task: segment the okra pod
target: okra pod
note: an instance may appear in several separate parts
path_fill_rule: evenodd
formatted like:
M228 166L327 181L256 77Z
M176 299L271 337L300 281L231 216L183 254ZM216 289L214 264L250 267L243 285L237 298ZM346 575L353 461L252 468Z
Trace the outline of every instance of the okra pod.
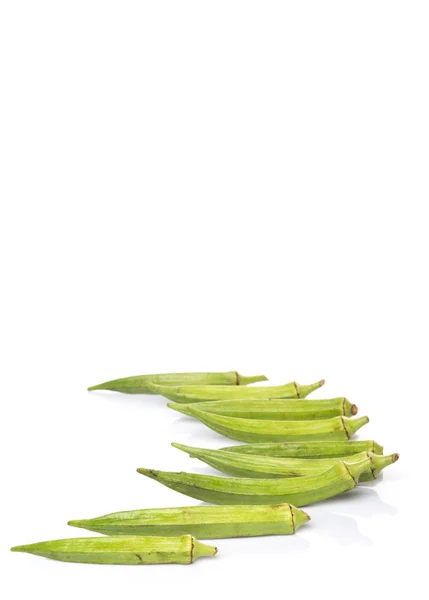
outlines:
M97 518L86 520L70 521L69 525L108 535L151 535L174 536L187 533L202 539L226 538L269 535L292 534L311 518L303 511L288 504L264 506L193 506L185 507L148 509L113 513Z
M167 385L209 385L207 386L219 385L244 386L251 383L266 381L267 379L264 375L250 376L244 376L235 371L206 373L202 372L186 373L172 373L141 375L117 379L105 382L88 388L89 391L98 390L108 390L131 394L153 394L158 392L152 390L150 386L152 384Z
M171 563L188 564L203 556L214 556L218 548L201 543L190 535L185 535L178 537L156 537L122 536L62 539L12 547L12 552L25 552L52 559L67 562L102 564L136 565L143 564L162 564Z
M287 458L271 457L233 453L224 451L190 447L172 442L173 446L187 453L193 458L197 458L221 472L237 477L271 478L288 477L298 477L320 473L335 465L340 459L351 463L358 462L371 455L373 462L367 472L361 474L360 482L365 474L365 480L374 479L382 469L399 459L399 455L395 454L383 456L367 452L358 453L350 456L339 458Z
M210 386L204 385L172 386L151 384L150 387L153 392L180 403L190 403L232 399L258 399L281 398L304 398L313 391L324 385L325 381L321 381L308 385L301 385L294 382L278 386L262 386L240 387L228 385Z
M248 442L271 442L307 440L336 439L349 439L355 432L370 420L365 416L358 418L336 417L329 419L318 420L288 421L262 420L228 417L207 413L199 410L194 406L178 404L167 404L170 408L187 415L195 417L207 426L217 432L232 439Z
M268 399L222 400L197 403L197 409L207 413L225 416L265 420L313 420L331 418L337 416L343 416L350 417L356 415L358 411L357 407L344 397L321 400L308 400L304 401L293 399Z
M339 461L331 468L318 474L300 477L271 479L237 478L230 478L181 472L177 473L140 468L136 470L140 473L159 482L168 487L189 496L209 503L233 505L268 504L289 503L297 507L307 505L336 495L356 487L361 473L369 469L372 462L371 456L363 460L355 463L350 463Z
M242 444L222 448L223 451L227 451L233 453L278 457L305 458L324 458L339 457L351 455L364 451L372 452L375 454L383 454L383 447L373 440L360 440L338 441L307 441L295 442Z

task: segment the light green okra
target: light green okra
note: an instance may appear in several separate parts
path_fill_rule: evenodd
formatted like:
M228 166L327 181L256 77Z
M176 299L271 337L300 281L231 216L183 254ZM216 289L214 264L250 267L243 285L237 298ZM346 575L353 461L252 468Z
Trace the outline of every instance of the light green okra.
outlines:
M281 398L304 398L313 391L324 385L325 381L321 381L308 385L303 385L293 382L279 386L262 386L240 387L228 385L211 386L203 385L176 386L160 385L149 385L152 391L176 402L187 404L192 403L218 400L237 399L258 399Z
M240 444L221 448L221 450L233 453L278 457L303 458L326 458L347 456L366 451L372 452L379 455L383 453L383 447L373 440L327 441L299 441L295 442Z
M218 548L201 543L190 535L184 535L179 537L160 537L120 536L88 538L75 538L49 541L26 545L16 546L10 549L14 552L23 552L66 562L131 565L176 563L183 564L188 564L203 556L214 556Z
M193 406L180 404L168 404L169 407L179 412L196 418L213 430L229 438L246 442L273 442L307 440L342 439L349 439L355 432L370 420L365 416L358 418L336 417L329 419L318 420L284 421L248 419L211 414L204 412Z
M288 399L260 399L221 400L198 403L196 408L207 413L232 417L265 420L316 420L342 416L350 417L356 415L358 411L357 406L353 404L344 397L330 399L312 400Z
M307 522L310 518L305 512L288 504L264 506L195 506L171 508L157 508L113 513L100 517L87 520L79 520L69 521L70 525L109 535L151 535L174 536L188 533L196 537L203 539L292 534L302 525Z
M369 457L359 462L351 463L340 461L329 469L318 474L300 477L271 479L237 478L232 478L186 473L176 473L142 468L136 470L140 473L159 482L168 487L189 496L209 503L233 505L268 504L288 503L298 507L306 505L329 498L348 490L355 488L362 472L367 471L372 463L373 458Z
M193 458L197 458L221 472L237 477L271 478L288 477L298 477L320 473L335 465L340 460L346 461L350 463L358 462L371 455L373 462L368 470L361 475L359 481L375 479L382 469L399 459L399 455L395 454L384 456L366 452L340 458L285 458L238 454L225 451L191 447L176 443L172 443L173 446L187 453Z
M152 391L151 384L168 385L207 385L209 386L218 385L244 386L253 383L268 380L264 375L250 376L244 376L235 371L228 372L210 372L176 373L152 374L135 376L117 379L105 382L88 388L89 391L98 390L108 390L131 394L154 394L159 392Z

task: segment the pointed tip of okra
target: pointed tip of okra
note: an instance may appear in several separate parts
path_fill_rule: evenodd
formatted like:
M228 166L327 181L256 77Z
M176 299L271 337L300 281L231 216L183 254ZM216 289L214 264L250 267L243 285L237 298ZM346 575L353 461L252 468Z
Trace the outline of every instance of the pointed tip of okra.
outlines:
M323 379L319 381L312 384L306 385L304 385L296 384L297 394L299 398L303 398L307 397L310 393L318 389L324 385L325 384L325 380Z
M151 469L142 468L138 468L137 471L137 472L146 476L153 479L157 479L159 475L160 471Z
M192 451L196 449L193 448L179 443L172 442L171 445L176 448L186 453L191 454Z
M21 545L19 546L15 546L10 549L11 552L26 552L27 550L25 545Z
M91 386L87 388L87 391L91 391L107 389L105 386L105 384L96 384L98 385Z
M292 519L294 532L295 534L296 530L306 523L312 519L306 512L299 508L292 506L294 505L289 505L292 517Z
M342 417L343 424L345 433L349 439L362 427L369 422L369 419L366 415L361 417L355 418Z
M85 529L89 521L87 520L71 520L67 522L68 527L69 526L71 526Z
M358 413L358 409L357 405L353 404L352 405L350 411L353 416L354 416Z
M167 403L168 407L181 413L189 416L193 416L194 412L195 409L190 406L185 404L173 403Z

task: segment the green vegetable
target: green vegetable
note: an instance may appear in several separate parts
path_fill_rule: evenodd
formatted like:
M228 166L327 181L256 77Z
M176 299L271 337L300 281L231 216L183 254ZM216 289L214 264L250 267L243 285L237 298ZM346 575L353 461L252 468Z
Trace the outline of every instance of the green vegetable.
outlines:
M238 388L233 385L220 385L215 387L206 385L187 385L179 386L159 385L151 384L150 387L153 393L159 394L167 398L176 402L185 403L204 402L212 400L243 399L294 398L304 398L313 391L324 385L325 381L322 380L313 384L303 386L294 382L279 386L262 386L242 387Z
M131 394L152 394L157 393L150 388L151 384L170 385L222 385L241 386L253 383L268 380L264 375L250 376L244 376L235 371L230 372L208 373L173 373L142 375L112 380L88 388L89 391L98 390L108 390Z
M356 487L361 473L369 469L373 459L369 457L359 462L353 463L339 462L329 469L318 474L301 477L270 479L236 478L229 478L180 472L176 473L142 468L136 470L140 473L159 482L168 487L191 497L214 504L266 504L289 503L295 506L302 506L331 497Z
M152 535L173 536L188 533L196 537L205 539L284 534L292 534L310 518L305 512L288 504L281 504L272 506L196 506L169 508L148 509L113 513L93 519L69 521L70 525L109 535Z
M215 556L217 548L203 544L190 535L185 535L178 537L157 537L123 536L87 538L77 538L49 541L26 545L11 547L12 552L24 552L60 561L69 562L104 564L117 564L128 565L173 563L188 564L202 556Z

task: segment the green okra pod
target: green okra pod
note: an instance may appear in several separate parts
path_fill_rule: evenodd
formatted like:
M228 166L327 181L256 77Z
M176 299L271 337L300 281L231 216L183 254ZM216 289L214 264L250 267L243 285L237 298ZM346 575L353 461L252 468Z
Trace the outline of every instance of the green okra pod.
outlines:
M359 408L343 397L339 398L303 401L299 399L268 399L221 400L197 403L197 409L207 413L233 417L266 420L314 420L330 418L337 416L351 417L357 414Z
M237 478L229 478L180 472L176 473L142 468L136 470L140 473L159 482L168 487L189 496L209 503L233 505L268 504L289 503L297 507L307 505L336 495L356 487L361 473L367 470L372 462L372 458L368 457L362 461L354 463L338 462L331 468L318 474L300 477L271 479Z
M88 520L70 521L70 525L109 535L151 535L174 536L188 533L194 536L203 539L292 534L302 525L307 522L310 518L305 512L288 504L262 506L193 506L185 507L148 509L113 513L100 517Z
M325 458L349 456L364 451L368 451L378 455L383 454L383 447L373 440L327 441L308 441L273 443L265 443L243 444L225 447L220 449L233 453L246 454L262 456L300 458Z
M152 392L156 393L176 402L188 404L189 403L201 402L232 399L258 399L281 398L304 398L313 391L324 385L325 381L321 381L308 385L303 385L293 382L284 385L276 386L263 386L241 387L226 385L213 386L201 385L178 386L158 385L150 385Z
M156 384L168 386L183 385L206 385L210 386L217 385L244 386L249 384L268 380L264 375L250 376L244 376L235 371L228 372L206 372L152 374L135 376L117 379L105 382L88 388L89 391L98 390L108 390L131 394L154 394L158 392L152 390L150 386Z
M345 417L335 417L330 419L293 421L260 420L229 417L204 412L193 406L180 404L169 404L168 406L179 412L197 418L208 427L221 434L232 439L248 442L273 442L307 440L340 439L349 439L355 432L370 420L366 416L352 419Z
M191 447L176 443L172 443L173 446L187 453L193 458L197 458L221 472L237 477L271 478L288 477L298 477L320 473L335 465L340 460L346 461L350 463L358 462L370 456L374 459L367 472L361 474L360 481L374 479L381 470L399 459L398 453L386 456L380 456L367 452L363 452L340 458L282 458L232 453L225 451Z
M132 565L149 564L162 564L171 563L188 564L203 556L215 556L217 548L201 543L190 535L184 535L179 537L160 537L120 536L87 538L75 538L49 541L26 545L11 547L12 552L24 552L65 562Z

